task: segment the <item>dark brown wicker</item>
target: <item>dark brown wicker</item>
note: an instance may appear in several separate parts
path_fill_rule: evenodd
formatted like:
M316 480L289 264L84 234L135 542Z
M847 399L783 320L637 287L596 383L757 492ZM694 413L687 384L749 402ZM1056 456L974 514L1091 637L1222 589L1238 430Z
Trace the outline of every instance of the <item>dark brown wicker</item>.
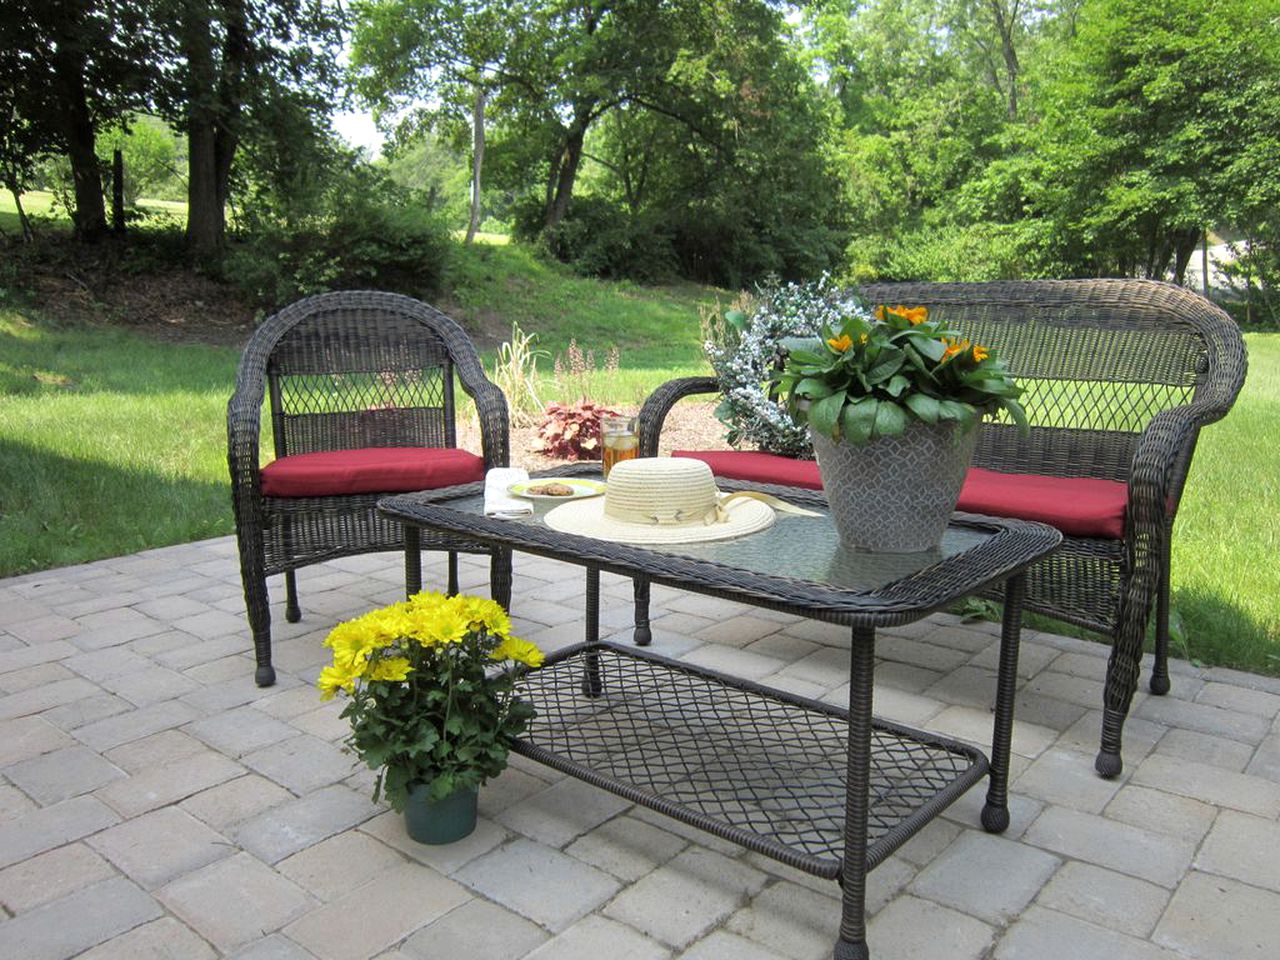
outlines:
M659 548L634 546L554 531L539 516L504 521L483 516L480 484L385 498L379 509L410 527L477 540L587 567L584 642L554 654L543 668L526 674L520 687L538 713L515 750L626 798L816 875L840 879L842 912L836 960L866 960L865 874L989 772L982 826L997 833L1009 826L1007 794L1025 569L1060 544L1060 533L1042 524L955 515L951 533L979 535L968 547L917 562L891 578L861 585L826 566L813 580L791 567L778 571L750 549L750 537L718 545ZM663 657L600 642L599 577L602 570L767 608L849 625L852 651L847 711ZM872 717L876 627L911 622L977 590L1002 587L1006 598L990 761L973 747ZM819 491L767 487L795 504L822 509L827 504ZM791 518L771 533L811 544L816 534L801 528L820 519ZM597 468L576 464L547 473L582 476ZM869 554L851 561L866 572L884 560ZM746 485L724 481L730 491Z
M1230 317L1203 298L1175 285L1143 280L1078 280L951 284L880 284L862 288L869 303L924 305L969 338L997 349L1026 390L1023 402L1033 427L1026 437L1005 420L986 424L974 465L1004 472L1120 480L1129 485L1129 503L1123 540L1066 537L1060 549L1028 571L1026 608L1109 636L1113 645L1105 686L1103 731L1096 767L1106 777L1121 772L1121 731L1137 683L1144 637L1153 604L1156 612L1155 662L1149 686L1156 695L1168 692L1169 546L1174 521L1200 428L1225 416L1245 380L1246 356L1242 336ZM681 397L718 391L713 377L669 381L651 395L640 415L641 456L656 456L663 419ZM647 606L647 584L637 582L637 607ZM637 641L647 638L647 610L640 616Z
M383 494L287 498L265 497L261 490L259 455L261 411L266 396L276 456L376 446L456 447L455 379L476 404L486 469L509 464L508 408L502 392L487 379L474 347L460 326L436 309L407 297L388 293L357 291L317 295L293 304L265 321L249 341L239 367L235 392L228 405L228 457L246 606L257 658L256 681L261 687L273 684L267 576L285 573L287 620L300 619L294 572L300 567L348 555L403 548L403 527L378 515L375 505ZM422 548L449 550L449 592L457 592L457 552L486 552L494 556L493 592L506 605L510 592L509 560L464 538L428 535L422 539Z

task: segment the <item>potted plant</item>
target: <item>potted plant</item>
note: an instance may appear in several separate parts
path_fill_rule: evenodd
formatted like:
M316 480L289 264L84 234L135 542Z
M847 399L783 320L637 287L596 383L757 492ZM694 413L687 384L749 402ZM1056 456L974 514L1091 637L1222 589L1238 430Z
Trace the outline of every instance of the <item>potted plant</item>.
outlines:
M510 746L534 714L533 706L513 695L518 671L504 667L540 667L544 657L535 645L512 636L508 615L498 603L478 597L425 592L336 626L324 643L333 650L333 663L323 669L317 683L325 700L341 693L350 699L340 716L350 721L352 732L346 743L377 775L373 800L385 795L393 808L404 812L409 835L424 843L447 843L467 835L475 828L477 788L505 768Z
M824 486L841 540L851 546L887 552L915 552L938 546L955 505L971 459L982 417L1003 411L1023 429L1027 421L1017 399L1023 392L994 353L930 317L926 307L880 306L870 311L855 297L846 295L825 303L818 338L793 338L782 341L787 353L782 370L774 375L780 397L794 415L808 423Z

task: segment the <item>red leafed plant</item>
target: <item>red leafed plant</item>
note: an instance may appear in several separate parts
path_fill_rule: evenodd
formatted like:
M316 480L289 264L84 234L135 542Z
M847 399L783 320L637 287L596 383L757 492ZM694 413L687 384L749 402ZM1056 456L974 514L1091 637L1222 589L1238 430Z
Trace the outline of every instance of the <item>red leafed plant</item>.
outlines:
M553 402L548 404L538 429L538 436L542 446L536 451L555 459L572 460L600 460L602 456L602 445L600 429L600 417L619 415L616 411L583 398L570 405Z

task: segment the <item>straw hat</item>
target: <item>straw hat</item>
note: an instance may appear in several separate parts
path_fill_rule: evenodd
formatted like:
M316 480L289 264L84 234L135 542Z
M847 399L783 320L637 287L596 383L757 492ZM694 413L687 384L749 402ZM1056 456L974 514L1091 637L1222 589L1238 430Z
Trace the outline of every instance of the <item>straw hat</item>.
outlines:
M763 530L774 523L775 509L760 500L738 497L721 501L710 467L701 461L682 458L646 458L620 462L611 469L604 497L566 502L547 513L544 520L552 530L630 544L660 544L705 542L732 538Z

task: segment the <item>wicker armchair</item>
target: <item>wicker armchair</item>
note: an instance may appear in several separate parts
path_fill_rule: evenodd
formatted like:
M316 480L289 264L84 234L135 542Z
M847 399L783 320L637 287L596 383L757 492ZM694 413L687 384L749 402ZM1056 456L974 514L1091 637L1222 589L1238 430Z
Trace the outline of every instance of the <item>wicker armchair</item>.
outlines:
M1175 517L1200 428L1225 416L1245 380L1246 357L1242 336L1230 317L1199 296L1172 285L1144 280L1082 280L949 284L876 284L862 289L869 303L924 305L973 340L996 348L1027 391L1022 399L1033 428L1025 437L1006 421L986 424L973 467L1006 475L1094 480L1118 488L1120 508L1112 536L1065 535L1062 547L1028 572L1026 608L1108 636L1113 644L1105 684L1101 743L1095 766L1104 777L1120 773L1122 728L1137 684L1146 629L1154 604L1156 617L1155 661L1149 687L1155 695L1168 692L1170 542ZM674 380L652 393L640 415L641 456L657 456L660 429L669 410L681 397L718 391L714 377ZM803 470L817 471L804 461L750 462L753 475L725 471L734 453L712 468L736 479L794 483ZM637 642L648 641L648 584L636 583ZM1023 516L994 506L985 512Z
M295 573L300 567L348 555L402 549L406 540L401 526L378 516L375 505L387 493L430 488L481 479L488 468L509 464L508 408L502 392L486 378L475 348L459 325L432 307L401 295L373 292L341 292L309 297L267 319L250 339L239 366L235 392L228 405L228 459L246 605L256 653L258 686L274 684L267 576L284 573L287 621L300 620ZM457 593L457 551L491 553L491 593L506 606L510 593L510 552L491 552L467 541L422 533L421 547L449 551L448 592ZM476 405L482 434L483 458L457 449L455 421L455 378ZM260 421L266 396L276 460L260 467ZM420 577L418 552L406 552L407 581Z

